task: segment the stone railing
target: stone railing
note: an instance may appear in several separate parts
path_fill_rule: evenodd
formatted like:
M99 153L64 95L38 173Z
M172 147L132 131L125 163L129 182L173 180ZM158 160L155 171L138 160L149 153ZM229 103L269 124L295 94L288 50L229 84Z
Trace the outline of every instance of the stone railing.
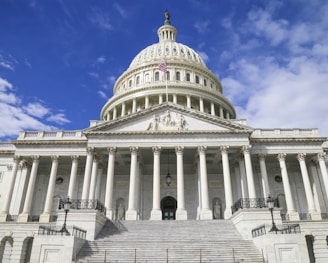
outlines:
M235 202L231 209L232 209L232 214L240 209L249 208L265 208L267 207L266 198L241 198L236 202Z
M320 137L318 130L319 129L298 129L294 128L296 129L255 129L253 133L252 132L252 137L256 138L279 137Z
M85 140L86 138L82 131L21 131L19 135L18 140L47 140L51 139L52 140L56 139L60 140L64 139Z

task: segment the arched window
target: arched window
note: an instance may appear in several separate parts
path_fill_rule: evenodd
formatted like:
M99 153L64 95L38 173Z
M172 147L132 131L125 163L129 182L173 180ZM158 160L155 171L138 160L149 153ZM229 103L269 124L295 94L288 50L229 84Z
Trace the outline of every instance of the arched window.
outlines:
M140 76L137 76L136 81L136 85L139 85L140 83Z
M155 81L159 81L159 72L155 72Z
M147 74L149 73L145 74L145 81L146 83L149 82L149 74Z
M186 73L186 81L190 81L190 73Z
M176 80L180 81L180 72L178 72L180 71L176 72Z
M166 79L169 80L170 80L170 72L168 70L166 73Z
M129 87L132 87L132 80L129 80Z
M207 82L205 78L204 81L204 86L207 86Z
M198 85L199 83L199 76L196 76L195 79L195 81Z

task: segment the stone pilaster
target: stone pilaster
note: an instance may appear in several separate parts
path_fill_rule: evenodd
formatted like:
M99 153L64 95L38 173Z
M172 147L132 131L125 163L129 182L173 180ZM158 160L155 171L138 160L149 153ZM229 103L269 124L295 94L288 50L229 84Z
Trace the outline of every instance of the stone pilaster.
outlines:
M110 147L106 150L108 150L108 161L107 176L106 187L105 200L106 214L109 219L113 219L113 193L114 173L115 159L115 155L117 150L116 147Z
M232 216L232 212L231 208L233 204L232 190L231 185L231 181L230 172L229 161L228 156L229 146L221 146L220 149L222 157L223 172L224 182L225 199L226 203L226 208L224 212L224 218L227 219L231 217Z
M183 154L184 148L180 146L179 146L175 148L177 160L177 204L176 219L179 220L187 220L187 212L185 208L185 204L184 183Z
M137 172L138 166L137 158L138 154L138 147L130 147L131 157L130 176L129 194L129 198L128 209L126 212L126 220L137 220L136 199L135 201L136 185L136 179L138 171Z
M162 220L162 213L160 205L160 161L161 147L154 147L152 148L153 152L153 207L151 213L151 220Z

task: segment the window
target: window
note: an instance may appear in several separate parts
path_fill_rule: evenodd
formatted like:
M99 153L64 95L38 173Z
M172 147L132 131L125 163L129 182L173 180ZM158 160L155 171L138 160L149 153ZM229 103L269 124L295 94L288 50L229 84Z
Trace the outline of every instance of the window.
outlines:
M166 79L169 80L170 80L170 72L168 70L166 73Z
M199 83L199 76L196 76L195 79L195 81L198 85Z
M186 73L186 81L190 81L190 73Z
M137 76L136 81L136 85L139 85L140 83L140 76Z
M159 72L155 72L155 81L159 81Z
M207 82L205 78L204 81L204 86L207 86Z
M148 72L145 76L145 82L149 82L149 75Z
M180 72L178 72L180 71L176 72L176 80L180 81Z
M132 80L129 80L129 87L132 87Z

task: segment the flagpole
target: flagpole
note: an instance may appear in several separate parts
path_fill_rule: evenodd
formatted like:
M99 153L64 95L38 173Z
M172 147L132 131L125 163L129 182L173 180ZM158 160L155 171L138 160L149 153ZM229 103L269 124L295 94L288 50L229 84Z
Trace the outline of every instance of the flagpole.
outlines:
M168 104L168 88L167 75L167 71L164 72L165 76L166 88L166 101Z
M235 257L234 248L232 249L233 259L233 263L237 263L235 261Z

